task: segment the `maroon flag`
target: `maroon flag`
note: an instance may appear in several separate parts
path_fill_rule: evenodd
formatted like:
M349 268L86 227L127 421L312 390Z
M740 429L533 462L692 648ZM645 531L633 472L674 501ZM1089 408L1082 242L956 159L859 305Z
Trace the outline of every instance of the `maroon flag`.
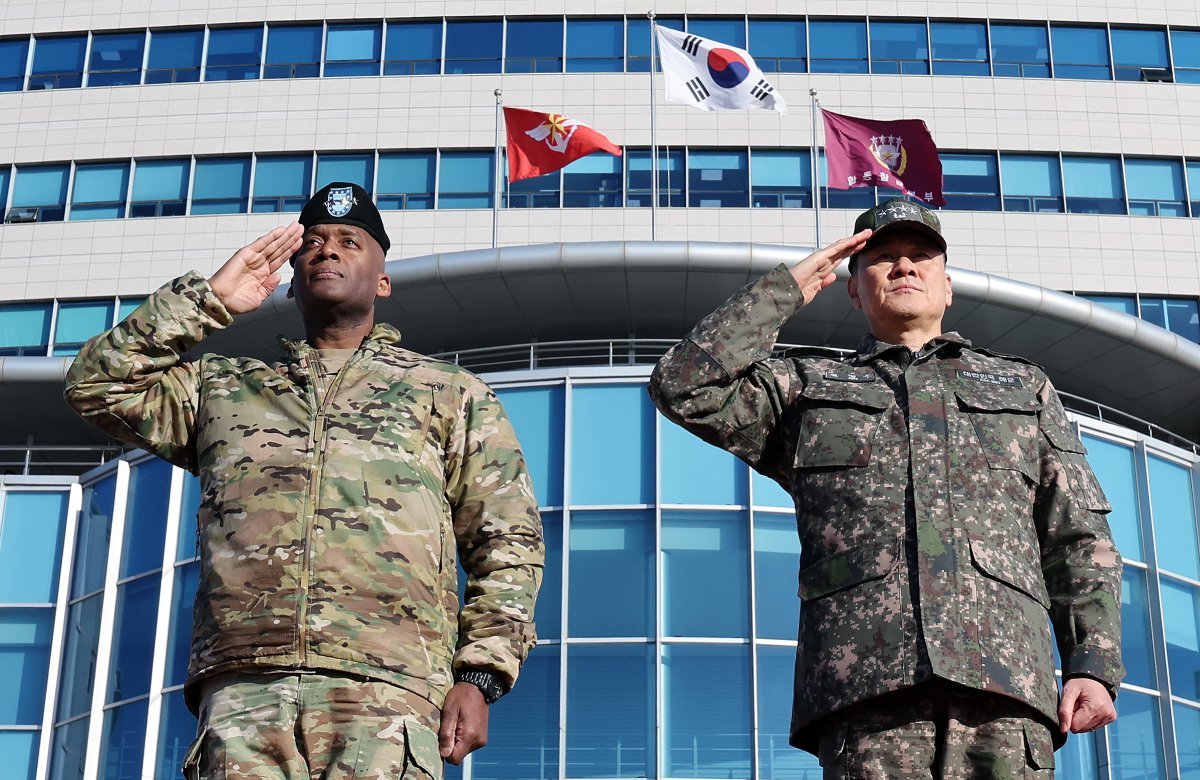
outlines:
M944 205L942 170L937 148L924 121L917 119L909 119L885 121L864 119L842 115L823 110L829 188L840 189L875 185L890 187L939 207Z

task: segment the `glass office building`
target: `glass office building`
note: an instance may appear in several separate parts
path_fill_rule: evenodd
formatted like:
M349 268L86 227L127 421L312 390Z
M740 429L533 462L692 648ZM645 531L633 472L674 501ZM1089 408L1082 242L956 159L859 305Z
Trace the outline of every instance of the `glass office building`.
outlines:
M514 692L493 707L489 745L447 776L472 780L817 779L817 760L786 745L797 620L798 543L790 501L778 486L660 417L644 392L651 365L664 348L744 282L816 244L815 199L825 241L848 232L858 211L892 194L885 189L830 190L804 97L815 88L825 108L858 116L925 119L941 149L955 302L946 324L983 344L1041 362L1060 390L1112 506L1110 523L1125 562L1121 602L1126 670L1114 726L1068 740L1055 774L1068 780L1200 780L1200 316L1200 28L1193 7L1065 7L1041 0L1005 16L983 3L871 5L840 0L796 9L742 0L713 13L665 12L657 22L750 50L793 111L704 114L657 98L657 138L649 136L650 24L641 5L620 2L600 14L502 1L474 14L453 3L382 2L350 19L345 4L189 4L187 9L10 0L0 14L0 680L0 779L115 780L176 777L196 724L181 700L197 579L195 478L89 430L59 401L66 365L86 340L124 317L158 286L192 267L209 273L237 247L296 215L310 194L331 180L357 181L374 195L393 241L388 268L396 293L377 313L403 330L405 345L473 368L497 388L524 446L541 506L549 557L537 618L540 638ZM506 104L565 113L607 134L624 154L588 156L547 177L509 183L493 149L496 87ZM865 323L833 289L784 328L782 342L853 349ZM212 350L266 356L301 325L283 294L211 341Z

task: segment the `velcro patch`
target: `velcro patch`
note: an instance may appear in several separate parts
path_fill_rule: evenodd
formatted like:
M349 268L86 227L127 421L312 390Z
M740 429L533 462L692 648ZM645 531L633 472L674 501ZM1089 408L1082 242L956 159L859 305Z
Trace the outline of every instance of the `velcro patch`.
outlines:
M1002 375L998 374L965 370L960 369L956 373L959 378L987 384L1008 387L1023 387L1023 382L1020 376L1014 375Z

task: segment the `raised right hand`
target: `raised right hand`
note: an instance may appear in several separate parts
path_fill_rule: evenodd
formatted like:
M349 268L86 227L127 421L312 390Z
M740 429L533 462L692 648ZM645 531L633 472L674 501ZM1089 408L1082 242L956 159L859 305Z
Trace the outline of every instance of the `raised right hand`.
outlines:
M835 282L835 270L840 263L862 249L870 239L872 232L869 228L854 235L840 240L822 249L816 251L795 265L790 270L796 282L801 288L806 306L820 292Z
M274 229L239 250L219 269L209 279L209 285L230 314L237 315L256 310L276 288L281 280L278 270L300 247L304 228L298 222Z

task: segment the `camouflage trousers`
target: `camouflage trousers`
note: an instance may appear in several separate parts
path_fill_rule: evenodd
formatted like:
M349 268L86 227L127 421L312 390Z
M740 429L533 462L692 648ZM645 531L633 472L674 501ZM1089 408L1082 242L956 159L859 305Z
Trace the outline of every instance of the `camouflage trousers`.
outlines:
M1021 778L1052 780L1054 763L1051 730L1026 704L995 694L984 693L941 683L930 683L861 703L832 716L820 734L819 756L825 780L911 780L915 778L954 780L1007 780Z
M350 675L326 674L266 674L231 672L214 677L203 686L198 735L182 766L185 780L359 780L442 780L442 762L438 750L439 710L429 701L398 686Z

